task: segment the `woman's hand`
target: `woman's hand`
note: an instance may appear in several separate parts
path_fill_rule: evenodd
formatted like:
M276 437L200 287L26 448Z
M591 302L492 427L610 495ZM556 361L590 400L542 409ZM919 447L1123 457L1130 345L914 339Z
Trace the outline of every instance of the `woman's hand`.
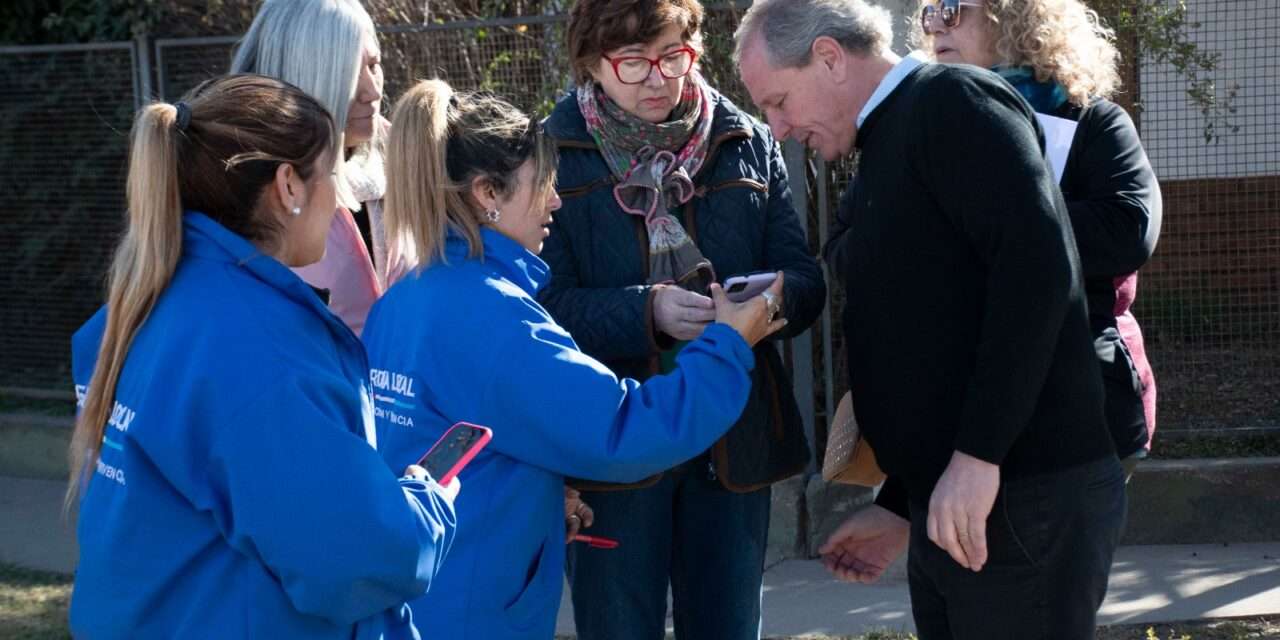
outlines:
M715 306L711 298L688 291L676 285L668 285L659 287L654 295L653 304L654 324L658 330L679 341L695 340L709 324L716 319Z
M712 321L716 319L716 305L711 298L689 291L674 284L669 284L657 290L653 297L653 323L659 331L678 340L690 340L698 338Z
M772 285L760 295L741 303L734 303L727 298L720 285L712 283L711 290L715 306L715 321L727 324L736 330L750 346L754 347L759 341L779 330L787 324L787 320L781 317L781 305L784 274L780 270L778 276Z
M457 477L452 478L448 485L439 485L424 468L418 465L410 465L405 469L404 476L413 478L420 481L429 483L440 487L442 496L447 498L448 502L452 505L460 491L461 483Z
M581 500L579 491L566 486L565 493L566 544L570 543L575 535L583 528L589 527L593 524L594 518L592 509Z

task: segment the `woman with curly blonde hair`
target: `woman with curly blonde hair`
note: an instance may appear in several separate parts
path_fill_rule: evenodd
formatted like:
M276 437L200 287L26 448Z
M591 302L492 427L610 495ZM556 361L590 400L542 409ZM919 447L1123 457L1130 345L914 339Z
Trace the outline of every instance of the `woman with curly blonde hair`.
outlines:
M1138 325L1130 311L1136 291L1137 271L1150 257L1159 234L1162 208L1160 190L1132 120L1123 109L1108 99L1120 89L1113 32L1081 0L988 0L984 2L944 1L922 3L914 39L941 63L965 63L992 69L1018 90L1038 114L1074 122L1075 130L1060 176L1060 186L1068 208L1082 264L1093 335L1106 389L1106 414L1116 448L1128 471L1145 455L1155 426L1155 386Z
M912 33L913 41L927 52L932 52L939 62L974 64L998 71L1003 68L1021 68L1031 72L1038 81L1057 83L1070 103L1083 108L1096 98L1111 98L1119 89L1121 83L1117 69L1120 56L1113 42L1114 32L1103 24L1097 13L1078 0L989 0L985 2L920 2L920 19Z

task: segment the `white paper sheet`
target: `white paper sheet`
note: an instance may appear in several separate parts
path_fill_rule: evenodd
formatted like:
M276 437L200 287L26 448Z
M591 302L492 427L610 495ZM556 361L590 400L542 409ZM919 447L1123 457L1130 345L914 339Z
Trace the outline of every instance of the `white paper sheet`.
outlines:
M1037 120L1039 120L1045 136L1045 156L1053 171L1055 181L1060 184L1064 171L1068 153L1078 125L1077 121L1036 113Z

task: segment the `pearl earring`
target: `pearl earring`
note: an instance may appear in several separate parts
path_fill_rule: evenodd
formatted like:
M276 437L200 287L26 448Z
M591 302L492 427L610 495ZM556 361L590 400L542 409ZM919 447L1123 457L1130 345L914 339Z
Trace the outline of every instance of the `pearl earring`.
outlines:
M489 210L485 213L485 217L488 223L493 224L498 224L501 218L501 213L497 208Z
M292 216L296 217L300 215L302 211L301 207L296 206L292 208L290 212Z

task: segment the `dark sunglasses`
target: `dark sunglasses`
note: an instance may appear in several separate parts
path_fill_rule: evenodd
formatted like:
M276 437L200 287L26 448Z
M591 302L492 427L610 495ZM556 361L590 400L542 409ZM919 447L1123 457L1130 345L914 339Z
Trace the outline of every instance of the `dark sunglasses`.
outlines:
M927 34L934 19L940 20L943 26L948 29L959 27L962 7L982 7L979 3L964 2L960 0L940 0L933 4L927 4L922 8L920 18L922 30Z

